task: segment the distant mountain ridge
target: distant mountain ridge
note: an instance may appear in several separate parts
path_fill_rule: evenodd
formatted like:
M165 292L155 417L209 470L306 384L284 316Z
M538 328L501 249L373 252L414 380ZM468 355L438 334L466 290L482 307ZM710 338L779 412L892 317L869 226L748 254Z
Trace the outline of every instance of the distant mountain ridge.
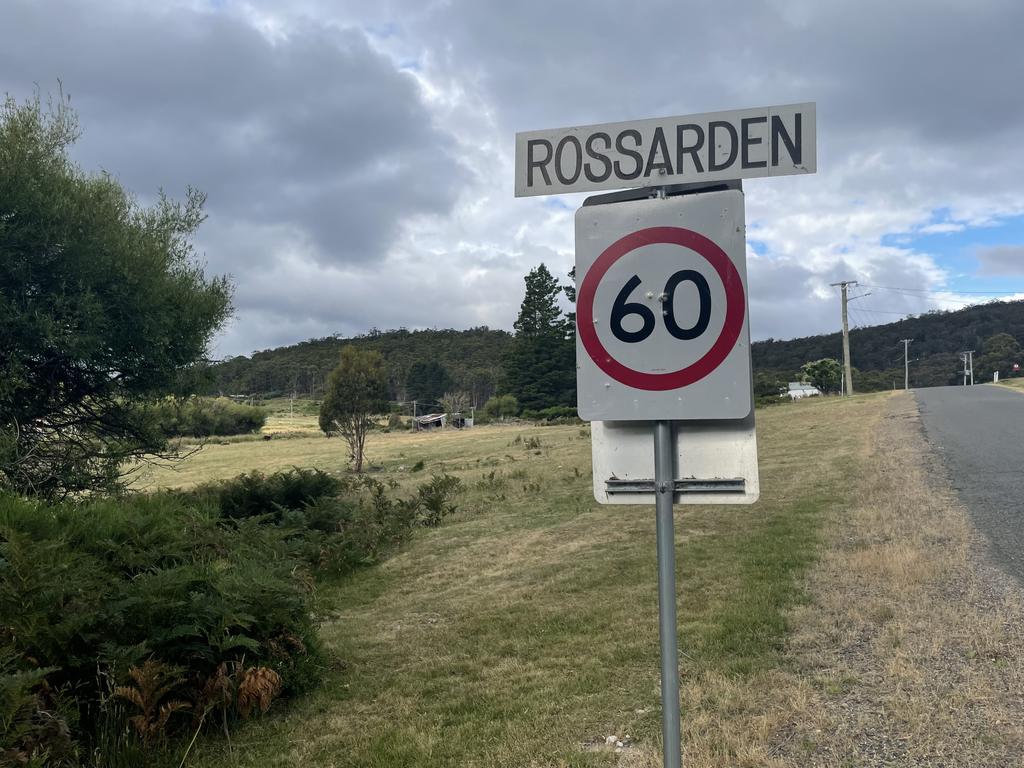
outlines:
M377 350L385 356L393 400L405 400L407 375L413 363L436 361L446 368L456 389L469 393L478 406L501 388L504 362L513 338L507 331L479 327L466 330L376 330L353 338L327 337L233 358L213 365L211 391L226 394L286 395L294 391L300 396L317 397L325 379L337 363L341 348L347 344ZM851 358L856 369L855 386L862 391L890 388L903 382L902 338L911 338L911 386L933 386L957 383L960 351L974 349L979 356L986 338L1003 332L1024 340L1024 301L983 303L955 311L928 313L881 325L851 330ZM751 345L755 375L794 381L802 364L823 358L842 359L840 332L787 340L768 339Z

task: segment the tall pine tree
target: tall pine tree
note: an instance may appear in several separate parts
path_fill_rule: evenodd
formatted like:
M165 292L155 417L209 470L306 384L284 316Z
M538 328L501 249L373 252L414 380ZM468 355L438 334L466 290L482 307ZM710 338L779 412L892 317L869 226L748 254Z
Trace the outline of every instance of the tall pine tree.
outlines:
M514 325L516 334L505 364L506 388L525 410L538 410L553 406L572 406L576 403L575 382L575 349L572 323L562 312L558 305L558 297L563 288L542 263L525 276L526 290L519 315Z

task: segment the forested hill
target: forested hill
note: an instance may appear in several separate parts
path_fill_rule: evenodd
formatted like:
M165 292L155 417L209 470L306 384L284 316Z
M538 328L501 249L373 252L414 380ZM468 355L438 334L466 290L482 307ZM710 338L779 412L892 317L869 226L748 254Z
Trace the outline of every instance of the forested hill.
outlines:
M415 365L420 363L420 373L439 373L437 363L449 377L448 382L431 381L428 390L447 389L469 393L477 404L485 402L495 391L501 376L501 365L512 337L508 332L481 327L467 330L405 330L377 331L351 338L328 337L230 359L213 366L212 392L227 394L287 395L295 391L299 396L316 397L322 392L324 380L338 363L341 349L346 344L378 351L384 356L388 370L391 397L396 400L410 399L407 383Z
M1008 334L1017 340L1024 338L1024 301L988 303L950 312L933 312L884 325L853 329L850 333L851 363L862 374L854 379L860 390L890 388L894 378L902 386L903 372L903 338L913 339L910 349L912 386L936 386L957 383L960 351L975 350L975 372L990 378L991 371L978 364L985 350L985 341L998 334ZM824 358L842 359L841 333L779 341L771 339L751 345L755 373L777 372L781 377L797 372L803 363Z
M227 394L285 395L295 391L299 396L316 397L322 392L324 379L338 363L341 348L347 343L381 352L387 363L392 399L436 399L442 391L465 391L477 406L483 403L500 388L512 336L507 332L484 327L465 330L376 331L352 338L327 337L228 360L213 366L212 392ZM975 370L979 381L992 375L986 364L986 340L998 334L1008 334L1016 340L1024 339L1024 302L1001 302L975 306L953 312L935 312L884 325L851 330L851 357L857 372L855 383L860 391L892 388L894 379L902 385L903 361L901 339L911 338L911 385L932 386L956 383L960 351L975 349ZM780 383L796 378L802 364L823 358L842 359L840 332L785 341L769 340L752 344L755 375L763 392L775 392ZM1004 343L1001 358L1006 363L1017 351L1013 344L1008 351Z

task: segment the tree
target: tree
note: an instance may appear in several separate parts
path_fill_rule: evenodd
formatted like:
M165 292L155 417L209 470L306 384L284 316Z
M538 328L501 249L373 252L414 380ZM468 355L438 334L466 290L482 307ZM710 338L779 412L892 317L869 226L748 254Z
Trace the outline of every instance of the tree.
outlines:
M526 290L519 315L514 325L516 332L505 366L506 389L515 397L521 407L533 410L539 410L550 406L575 404L575 349L570 321L563 315L558 305L558 297L563 289L543 264L525 275Z
M435 360L428 361L418 361L410 367L406 380L406 394L408 399L421 401L436 402L452 387L453 382L446 368Z
M63 96L44 108L38 96L21 105L8 96L0 109L0 329L0 484L22 493L58 498L82 491L113 490L121 484L127 460L166 450L167 442L146 405L167 394L185 394L191 389L213 334L230 315L230 287L225 278L208 279L194 259L190 238L204 218L202 194L190 189L183 204L161 197L152 208L142 208L109 174L88 175L72 163L67 152L79 135L76 117Z
M753 392L756 397L778 397L786 391L787 382L776 372L762 372L755 373L753 385Z
M350 345L342 349L339 363L329 376L326 383L324 399L319 412L319 426L329 436L339 433L348 443L355 472L360 473L362 469L366 436L373 424L371 417L388 409L388 379L383 357L378 352L359 349Z
M445 414L446 414L449 425L453 425L454 415L462 413L468 409L470 404L470 399L468 394L464 392L446 392L440 399L440 403Z
M576 317L575 306L577 299L576 276L576 268L575 264L568 274L571 282L562 287L568 299L574 306L573 311L567 313L567 318L570 328L570 333L575 335L576 329Z
M1013 375L1013 364L1023 362L1021 344L1009 333L999 333L989 337L984 341L981 355L975 359L975 381L987 381L992 379L994 371L999 371L1002 379Z
M807 363L801 366L800 373L804 379L812 384L823 393L840 391L842 365L836 360L827 358Z
M518 413L518 404L515 397L508 394L491 397L484 405L484 413L491 418L503 420Z

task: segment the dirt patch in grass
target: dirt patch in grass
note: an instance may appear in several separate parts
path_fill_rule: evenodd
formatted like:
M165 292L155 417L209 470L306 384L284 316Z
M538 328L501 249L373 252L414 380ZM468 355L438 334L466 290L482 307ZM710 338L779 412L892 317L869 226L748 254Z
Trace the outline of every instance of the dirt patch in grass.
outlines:
M833 520L824 553L806 581L811 600L790 613L795 632L788 646L798 665L802 703L791 707L790 721L776 734L777 754L790 766L1019 766L1024 758L1024 609L1020 587L987 563L983 547L924 440L915 403L909 394L890 398L888 414L875 431L870 447L872 471L861 475L854 488L856 501Z

